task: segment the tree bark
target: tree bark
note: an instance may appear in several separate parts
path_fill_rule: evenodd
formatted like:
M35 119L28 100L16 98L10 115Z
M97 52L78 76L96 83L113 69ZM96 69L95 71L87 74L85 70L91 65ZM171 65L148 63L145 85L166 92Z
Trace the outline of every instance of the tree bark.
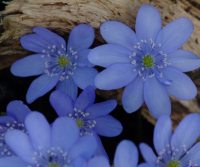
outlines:
M138 9L144 3L150 3L156 6L160 10L164 25L172 20L183 16L192 19L195 29L189 41L185 44L183 48L194 52L195 54L200 55L200 1L198 0L131 0L13 0L2 13L3 17L2 24L4 30L0 37L0 70L8 67L16 60L28 54L19 44L19 40L20 36L31 32L32 27L37 26L42 26L47 27L63 36L67 36L71 28L80 23L89 23L95 28L97 37L96 41L104 42L99 34L99 25L106 20L115 20L122 21L134 29L135 20ZM200 98L199 92L198 90L198 95L196 99L189 101L178 101L173 98L173 110L172 118L177 122L188 113L193 112L200 112L199 104ZM103 97L108 98L115 97L120 103L122 89L114 91L96 91ZM199 91L200 86L200 71L198 70L189 74L197 85ZM142 113L147 119L153 123L156 121L150 116L145 107L142 108Z

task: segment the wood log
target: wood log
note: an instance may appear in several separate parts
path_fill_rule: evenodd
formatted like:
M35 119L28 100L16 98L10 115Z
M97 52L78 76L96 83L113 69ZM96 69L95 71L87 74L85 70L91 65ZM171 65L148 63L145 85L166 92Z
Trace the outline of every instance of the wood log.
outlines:
M96 40L104 43L99 33L99 25L106 20L117 20L125 23L134 29L135 20L138 9L144 3L149 3L154 5L160 10L164 25L177 18L184 16L189 18L193 21L195 29L194 32L188 42L184 45L184 49L191 50L196 54L200 56L200 1L198 0L125 0L13 0L7 5L5 10L1 13L3 17L2 24L4 31L0 37L0 70L9 67L15 60L28 54L19 44L19 40L20 36L31 32L32 27L37 26L42 26L47 27L61 35L67 36L71 28L80 23L89 23L95 28L97 37ZM189 101L178 101L173 98L173 111L172 117L176 123L185 115L191 112L200 112L199 104L200 100L200 71L197 70L188 74L192 77L192 78L198 87L198 95L196 99ZM108 98L115 97L120 103L122 89L114 91L96 91L103 97ZM155 121L143 106L142 113L150 122L154 123Z

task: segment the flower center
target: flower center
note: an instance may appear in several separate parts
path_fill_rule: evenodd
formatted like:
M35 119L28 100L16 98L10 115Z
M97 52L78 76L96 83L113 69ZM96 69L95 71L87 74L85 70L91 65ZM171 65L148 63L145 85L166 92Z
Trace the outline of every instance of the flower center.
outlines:
M52 147L48 149L43 149L39 148L36 152L34 152L33 160L36 167L68 167L71 161L69 157L67 152L63 149L59 147Z
M80 134L81 136L85 135L92 134L92 131L91 131L96 125L96 121L92 119L88 118L88 117L90 114L79 109L75 108L74 107L74 112L69 114L68 117L69 117L76 121L77 126L80 128Z
M167 167L180 167L180 165L179 161L175 160L171 160L171 162L170 160L166 166Z
M146 68L150 68L154 66L154 60L152 56L150 55L145 55L143 58L143 64Z
M69 63L69 61L66 56L63 55L57 58L59 59L57 60L60 67L65 68Z
M69 79L73 74L74 76L74 71L77 67L78 62L77 61L78 58L77 51L72 49L73 48L66 49L65 46L61 45L62 46L51 45L53 46L48 46L47 49L42 51L43 55L42 56L45 60L45 68L44 73L51 77L55 76L59 76L59 80L62 81L66 79Z
M76 122L79 128L82 128L84 125L84 121L81 119L77 119Z
M49 167L57 167L59 166L55 163L51 163L50 165L49 163Z
M133 51L129 56L130 62L133 66L133 71L138 73L139 77L140 77L144 80L146 80L148 78L156 77L160 82L164 84L169 85L169 81L167 80L163 74L163 69L167 67L168 66L168 62L167 59L168 55L164 52L162 51L161 44L158 43L153 41L152 39L144 39L146 40L141 40L137 43L135 45L133 49Z

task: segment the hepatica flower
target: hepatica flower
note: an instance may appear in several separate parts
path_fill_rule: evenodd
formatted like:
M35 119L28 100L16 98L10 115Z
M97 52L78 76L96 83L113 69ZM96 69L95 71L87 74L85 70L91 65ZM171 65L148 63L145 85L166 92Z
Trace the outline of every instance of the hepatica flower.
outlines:
M114 162L113 166L116 167L137 167L138 161L138 152L136 147L132 142L127 140L123 140L117 147L117 149L115 155ZM110 165L108 159L101 156L97 156L93 158L88 162L88 163L87 167L110 167Z
M31 111L27 106L22 103L24 102L18 101L11 101L7 106L7 110L6 115L2 116L0 116L0 157L12 156L14 154L12 150L10 150L9 146L6 144L5 139L5 135L7 131L14 129L20 130L25 132L24 121L25 118Z
M28 135L19 130L11 130L7 132L5 138L6 142L14 152L15 152L16 156L8 157L0 159L0 166L11 167L81 167L81 164L86 163L85 161L91 157L93 153L96 148L96 143L95 139L91 136L79 137L79 130L75 122L71 119L65 117L59 118L50 126L47 121L43 115L37 112L33 112L26 117L25 122L25 126L27 130Z
M83 91L75 101L61 91L54 91L50 96L50 102L53 107L57 113L59 117L68 117L76 121L76 123L78 126L80 130L80 136L82 136L91 135L95 137L98 144L96 152L96 155L103 155L107 157L107 153L106 153L104 148L98 135L109 137L113 137L119 135L123 129L121 123L117 120L108 114L116 107L117 103L115 100L109 100L102 102L98 103L94 103L95 99L95 91L94 87L90 86L86 87Z
M148 166L155 167L196 167L200 166L200 144L197 140L200 135L200 129L199 131L200 123L200 114L190 114L183 119L178 126L172 134L172 124L169 116L163 116L159 118L156 124L154 132L154 144L157 155L154 152L149 146L145 144L141 144L140 147L143 156L146 162L143 167L150 167Z
M152 115L158 117L163 114L170 114L171 110L171 106L169 96L173 96L179 99L186 100L194 98L197 92L196 88L192 81L182 72L187 72L200 67L200 59L191 52L181 49L182 46L190 36L193 30L192 22L188 19L183 17L175 20L170 23L163 28L162 25L160 14L153 6L147 5L143 5L139 10L136 20L136 34L134 31L124 24L116 21L108 21L103 24L100 29L103 37L108 44L100 46L92 50L89 55L89 60L91 63L107 68L96 76L95 84L98 89L109 90L125 87L122 98L122 103L125 110L130 113L136 111L145 102Z
M55 110L59 116L66 116L75 120L77 124L80 129L80 135L82 136L90 134L96 134L96 133L103 136L111 137L116 136L120 134L122 130L122 126L120 122L108 114L116 107L117 104L115 100L109 100L104 102L96 103L94 105L95 97L95 91L93 87L89 86L80 94L78 98L74 101L68 96L60 91L56 91L52 93L50 97L50 101Z
M57 89L62 90L73 98L75 98L77 94L77 88L79 87L83 89L88 86L93 84L97 72L88 61L87 56L90 51L89 47L92 45L94 38L94 31L89 25L81 24L72 29L69 38L67 46L65 40L61 37L45 28L39 27L33 28L33 34L23 36L20 40L22 46L26 49L30 51L35 52L35 54L28 56L17 61L12 65L11 70L12 73L17 76L24 77L41 75L32 82L28 90L26 98L28 103L31 103L39 97L42 96L56 86L57 86Z

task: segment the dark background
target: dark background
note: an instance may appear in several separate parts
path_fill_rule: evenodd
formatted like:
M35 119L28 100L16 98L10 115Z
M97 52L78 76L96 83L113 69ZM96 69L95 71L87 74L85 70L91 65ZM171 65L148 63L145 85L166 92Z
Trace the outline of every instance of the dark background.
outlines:
M0 0L0 10L3 10L5 5L3 2L5 0ZM6 0L5 2L7 2Z
M117 144L124 139L128 139L132 141L137 145L141 142L149 143L152 147L153 126L146 120L141 116L139 111L131 114L126 113L120 105L111 114L121 122L124 128L122 133L119 137L111 138L101 137L102 141L109 156L112 161ZM0 112L5 112L7 104L12 100L21 100L25 102L25 98L26 92L30 84L34 77L24 78L19 78L14 76L10 73L10 69L0 70ZM31 110L43 112L43 113L51 123L57 116L56 114L50 105L49 101L49 97L50 93L38 99L33 103L29 106ZM0 0L0 10L3 10L5 6L2 2L2 0ZM97 96L95 101L103 101L105 100Z

